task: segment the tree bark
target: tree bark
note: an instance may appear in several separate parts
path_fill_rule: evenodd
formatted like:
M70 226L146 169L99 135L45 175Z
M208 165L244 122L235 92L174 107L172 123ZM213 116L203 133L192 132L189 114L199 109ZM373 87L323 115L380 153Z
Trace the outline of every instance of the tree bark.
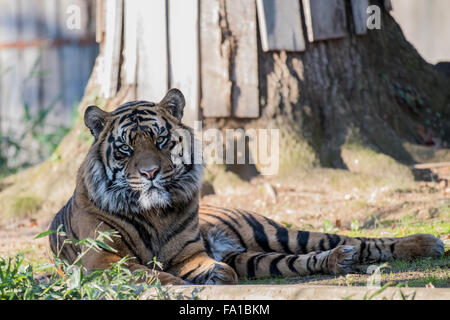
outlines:
M208 127L275 127L280 129L285 137L279 150L285 150L287 154L282 156L281 164L288 170L301 164L305 167L317 166L347 168L346 160L342 158L343 146L358 145L378 153L383 153L402 163L410 165L417 162L448 158L448 150L435 150L450 144L450 101L449 78L437 71L434 66L425 62L412 45L406 41L400 28L388 12L382 10L382 24L380 30L369 30L366 36L357 36L351 31L347 38L312 43L308 44L305 52L298 53L275 52L266 54L259 48L259 87L262 116L256 120L223 119L206 121ZM347 25L353 30L352 11L347 7ZM383 7L382 1L371 2Z

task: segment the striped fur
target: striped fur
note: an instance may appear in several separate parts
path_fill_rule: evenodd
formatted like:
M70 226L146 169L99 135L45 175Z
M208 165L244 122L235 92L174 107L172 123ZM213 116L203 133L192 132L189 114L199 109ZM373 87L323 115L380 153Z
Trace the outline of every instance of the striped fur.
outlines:
M300 275L308 275L317 273L340 274L351 272L355 264L385 261L396 258L409 259L428 256L442 256L444 248L442 241L432 235L424 234L418 234L401 238L355 238L331 234L288 229L268 218L248 211L207 206L201 206L199 212L201 232L205 239L211 239L209 233L213 230L223 238L231 239L235 245L235 251L227 247L223 252L213 252L215 244L210 244L209 255L214 256L222 256L222 261L233 267L239 277L254 278L272 276L279 276L286 277Z
M320 273L337 274L351 272L354 264L385 261L394 258L410 258L426 256L439 256L443 254L443 243L431 235L415 235L403 238L370 239L345 237L336 235L288 229L266 217L245 211L206 206L199 206L198 192L202 174L202 166L193 162L193 137L191 129L181 123L185 99L179 90L171 89L160 103L141 101L128 102L109 114L92 105L86 110L85 121L95 140L78 172L76 188L70 200L56 215L50 227L53 231L61 225L65 235L51 234L50 239L50 249L58 256L70 262L75 261L80 249L71 243L64 243L65 239L95 238L97 231L115 229L121 237L109 243L117 252L90 250L82 259L82 264L87 270L102 269L126 256L134 257L128 264L130 270L151 270L154 256L162 264L162 268L156 267L161 284L236 284L238 276L252 278L271 276L290 276Z

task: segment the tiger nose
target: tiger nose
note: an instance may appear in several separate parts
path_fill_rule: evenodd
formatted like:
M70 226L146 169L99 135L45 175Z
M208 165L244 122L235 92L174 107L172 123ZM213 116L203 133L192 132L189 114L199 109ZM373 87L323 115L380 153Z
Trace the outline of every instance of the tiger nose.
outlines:
M156 166L150 169L145 168L141 168L139 171L141 175L142 176L147 179L149 180L153 180L159 172L160 171L160 167L158 166Z

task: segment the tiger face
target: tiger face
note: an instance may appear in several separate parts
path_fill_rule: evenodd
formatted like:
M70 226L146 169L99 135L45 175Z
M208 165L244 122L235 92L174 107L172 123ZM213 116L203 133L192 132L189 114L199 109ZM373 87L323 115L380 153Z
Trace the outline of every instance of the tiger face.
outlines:
M192 130L181 123L185 101L181 91L172 88L159 103L136 101L125 103L109 114L94 106L89 106L86 110L84 119L95 140L89 151L84 171L84 182L90 198L100 209L110 212L134 213L170 207L191 201L197 194L201 178L202 166L194 163L194 140Z

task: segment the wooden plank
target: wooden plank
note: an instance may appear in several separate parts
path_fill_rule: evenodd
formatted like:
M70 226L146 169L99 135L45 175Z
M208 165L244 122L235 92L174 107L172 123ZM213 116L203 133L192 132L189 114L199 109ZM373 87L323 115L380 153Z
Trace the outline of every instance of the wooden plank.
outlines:
M48 120L53 124L70 124L70 118L71 114L64 108L62 96L63 96L61 63L59 53L59 49L54 47L47 47L43 50L42 55L41 67L43 73L41 87L42 85L42 107L47 108L53 105L52 111L48 116ZM61 0L46 0L42 7L43 11L42 15L43 27L42 35L48 39L55 39L58 35L58 8L57 3Z
M90 77L93 67L94 59L96 59L92 57L92 48L98 45L94 43L89 45L79 45L78 47L80 51L80 81L79 85L80 91L80 102L84 95L85 89ZM91 20L85 22L82 29L82 33L81 38L92 39L96 36L96 24ZM96 9L91 0L83 0L83 5L82 14L93 16L93 12L88 12Z
M87 45L81 45L84 49L82 53L83 67L82 77L83 81L82 86L82 98L84 95L87 84L91 76L94 66L97 57L99 53L99 49L100 45L96 43L91 42ZM85 37L88 39L92 39L96 36L97 26L96 21L91 18L87 27L84 31ZM97 7L93 5L92 0L84 0L88 5L89 15L90 17L94 16L94 12L96 14ZM104 16L102 15L102 21Z
M20 66L20 53L18 49L1 49L0 54L0 134L6 135L12 138L17 138L18 131L23 113L21 108L22 103L21 88L22 80L20 76L20 69L17 67ZM18 1L0 1L0 42L13 42L19 40L19 14L20 10Z
M450 162L437 162L433 163L425 163L417 164L410 166L410 168L419 169L429 169L446 167L450 167Z
M341 38L347 36L346 25L346 17L344 0L302 0L305 18L305 22L307 27L308 39L311 42L323 40Z
M111 98L116 94L118 86L118 80L121 51L123 7L123 4L122 0L111 0L109 1L105 1L104 5L106 10L105 32L103 60L103 73L101 91L105 98Z
M139 11L137 16L138 22L138 29L137 36L138 49L137 98L156 102L162 100L168 89L168 60L167 53L166 0L154 0L150 1L144 0L138 0Z
M280 50L299 52L305 50L305 43L301 21L300 10L300 5L298 0L285 0L281 1L269 0L257 0L257 8L260 34L263 51Z
M367 23L368 15L367 11L368 5L369 5L368 0L351 0L351 4L352 8L353 18L355 29L355 33L358 35L365 35L367 32Z
M204 117L227 117L231 115L231 82L229 78L229 66L230 48L231 44L229 39L222 39L222 35L221 28L219 24L220 19L220 5L219 0L212 0L204 1L200 1L200 42L201 64L201 86L202 96L201 100L202 112Z
M80 81L81 83L80 69L82 57L78 46L74 44L70 44L59 48L59 52L61 63L62 98L66 114L71 114L75 103L79 102L81 96ZM87 10L82 0L59 0L58 21L58 31L60 36L75 41L83 35L85 26L87 25Z
M238 1L230 0L226 0L227 17L229 25L234 42L234 54L233 58L234 62L234 69L231 75L231 79L233 83L232 96L233 115L240 118L257 118L259 114L258 70L257 36L256 33L256 8L254 0L242 0Z
M131 85L135 85L137 78L137 34L138 28L136 16L137 16L139 9L137 1L124 1L124 48L123 52L124 60L123 66L124 80L125 83Z
M393 8L391 0L384 0L384 6L387 11L392 11L393 9Z
M32 113L34 113L40 108L39 93L40 80L39 75L41 59L41 49L34 47L26 47L21 50L21 64L18 66L21 70L21 76L23 80L22 95L23 103L28 105ZM32 0L26 1L20 0L20 14L21 24L19 40L24 41L32 41L39 37L40 1L38 0Z
M103 0L96 0L96 42L100 44L103 40L104 32L104 19Z
M198 102L199 90L199 58L198 35L198 0L169 0L168 4L169 6L169 53L170 61L169 65L170 73L170 87L180 89L184 94L186 101L186 105L184 111L183 122L192 127L199 116Z

